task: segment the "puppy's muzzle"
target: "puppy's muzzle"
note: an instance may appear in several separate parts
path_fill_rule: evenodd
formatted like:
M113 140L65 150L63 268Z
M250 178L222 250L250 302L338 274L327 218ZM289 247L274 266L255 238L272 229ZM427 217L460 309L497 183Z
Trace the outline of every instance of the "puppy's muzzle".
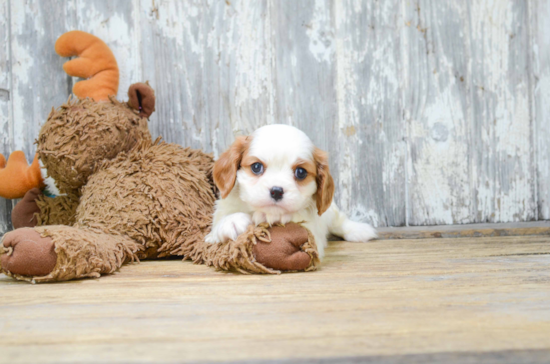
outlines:
M272 199L276 201L278 201L282 199L283 197L284 191L282 187L275 186L270 189L270 194Z

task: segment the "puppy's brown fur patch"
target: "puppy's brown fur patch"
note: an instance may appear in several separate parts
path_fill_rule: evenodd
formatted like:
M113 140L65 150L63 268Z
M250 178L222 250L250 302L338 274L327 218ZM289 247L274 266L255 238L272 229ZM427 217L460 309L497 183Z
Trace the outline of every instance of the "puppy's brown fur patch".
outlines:
M219 158L214 164L213 173L214 181L219 190L222 199L227 197L235 185L237 172L240 167L243 156L248 149L252 138L245 136L239 136L228 150L221 154Z
M305 186L309 184L313 181L316 181L317 174L317 170L316 165L315 163L309 160L298 159L293 165L292 167L293 173L299 166L307 171L307 176L303 180L299 180L295 178L298 185L301 186Z
M323 214L331 205L335 188L333 179L330 173L327 153L316 147L312 155L316 164L317 174L316 179L317 185L316 202L319 216Z
M267 165L258 158L253 156L248 155L248 151L247 149L243 155L243 158L241 164L241 168L243 168L245 172L251 176L256 177L262 176L261 175L257 175L252 172L251 167L253 164L259 162L260 164L261 162L264 167L264 173L267 166Z

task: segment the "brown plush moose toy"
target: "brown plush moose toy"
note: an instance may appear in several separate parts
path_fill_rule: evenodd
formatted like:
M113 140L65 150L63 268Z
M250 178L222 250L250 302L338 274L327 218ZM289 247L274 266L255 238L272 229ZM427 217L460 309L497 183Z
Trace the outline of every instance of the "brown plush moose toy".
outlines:
M211 176L213 158L209 154L160 141L152 141L148 128L148 118L155 109L155 94L148 84L140 83L129 86L129 102L120 102L115 99L118 87L118 66L110 49L98 37L79 31L72 31L60 36L55 45L56 52L63 57L79 56L65 63L64 70L70 75L87 79L74 84L73 92L77 96L50 113L37 138L37 156L48 176L54 180L59 193L57 197L48 197L39 189L45 186L37 159L29 168L22 152L13 152L8 163L0 154L0 195L9 198L24 197L14 208L12 219L15 230L5 234L0 245L0 271L16 279L37 282L62 281L113 273L125 263L150 258L158 258L174 255L223 270L247 273L278 273L282 271L306 271L315 269L319 262L315 243L309 231L297 224L282 226L252 226L234 241L221 244L206 244L204 238L211 226L213 208L216 198L216 189Z

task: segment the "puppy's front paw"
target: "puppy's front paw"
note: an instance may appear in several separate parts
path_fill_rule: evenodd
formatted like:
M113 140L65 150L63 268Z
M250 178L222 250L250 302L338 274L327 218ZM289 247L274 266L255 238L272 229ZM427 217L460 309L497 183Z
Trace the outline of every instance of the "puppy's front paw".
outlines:
M344 232L344 236L343 236L346 241L353 242L365 242L372 239L377 237L376 231L373 227L368 224L364 223L360 223L351 221L347 221L343 227Z
M225 217L221 220L213 227L211 232L206 236L205 241L208 243L221 243L225 242L229 240L235 240L239 235L243 233L247 230L248 226L252 224L252 220L249 214L243 213L235 213Z

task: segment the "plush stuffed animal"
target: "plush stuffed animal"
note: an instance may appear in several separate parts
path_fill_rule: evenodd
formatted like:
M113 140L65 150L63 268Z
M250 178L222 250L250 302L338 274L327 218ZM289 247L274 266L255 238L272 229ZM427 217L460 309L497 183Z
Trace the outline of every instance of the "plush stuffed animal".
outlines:
M14 152L7 163L0 156L0 195L11 198L24 197L14 208L12 219L15 230L4 235L0 249L1 272L18 279L36 282L61 281L113 273L125 263L150 258L158 258L174 255L223 270L251 273L278 273L282 271L306 271L315 269L319 262L315 243L309 231L295 223L284 226L252 226L236 240L221 244L206 244L203 237L209 232L216 191L211 174L213 163L211 155L158 140L152 141L147 122L155 107L154 91L145 83L134 84L129 89L129 102L120 102L115 99L118 87L118 69L115 57L103 41L88 33L73 31L60 36L54 48L60 56L79 56L63 65L69 75L88 79L75 84L73 91L76 96L51 113L42 127L37 140L37 156L50 177L54 179L59 192L57 197L48 197L41 192L44 184L37 158L29 168L22 152Z

